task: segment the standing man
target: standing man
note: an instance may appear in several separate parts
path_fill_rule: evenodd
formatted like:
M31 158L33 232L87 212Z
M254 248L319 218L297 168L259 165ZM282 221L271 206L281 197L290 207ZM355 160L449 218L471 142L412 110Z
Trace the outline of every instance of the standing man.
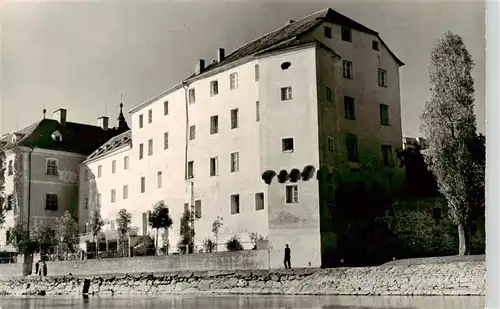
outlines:
M288 244L286 244L284 255L284 263L285 269L290 269L291 267L291 249L290 249Z

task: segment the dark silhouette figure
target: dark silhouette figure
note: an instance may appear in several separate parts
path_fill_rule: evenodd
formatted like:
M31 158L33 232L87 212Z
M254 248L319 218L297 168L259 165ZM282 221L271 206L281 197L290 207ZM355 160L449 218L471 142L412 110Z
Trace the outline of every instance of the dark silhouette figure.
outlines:
M44 260L42 263L42 268L43 276L47 276L47 266Z
M35 274L38 274L39 270L39 261L37 261L35 265Z
M287 243L286 246L284 254L284 263L285 269L290 269L291 267L291 250L288 245Z

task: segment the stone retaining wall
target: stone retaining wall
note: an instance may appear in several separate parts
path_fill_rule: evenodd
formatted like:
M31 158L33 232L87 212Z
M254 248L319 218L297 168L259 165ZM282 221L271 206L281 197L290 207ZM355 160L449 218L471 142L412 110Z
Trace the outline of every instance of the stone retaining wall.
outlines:
M134 275L83 277L25 277L0 281L0 294L23 295L32 294L81 295L86 282L89 294L126 294L139 293L196 294L205 293L228 294L277 294L300 295L485 295L485 280L486 268L484 262L461 262L457 263L399 266L387 266L360 268L341 268L320 270L314 269L231 271L177 272Z

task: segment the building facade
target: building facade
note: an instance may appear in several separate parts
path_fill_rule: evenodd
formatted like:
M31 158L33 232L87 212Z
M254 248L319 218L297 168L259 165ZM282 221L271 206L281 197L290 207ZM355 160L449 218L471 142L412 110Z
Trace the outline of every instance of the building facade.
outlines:
M217 50L217 59L208 66L203 59L197 63L195 73L177 85L131 110L131 131L107 142L81 165L81 173L92 175L80 185L79 216L84 219L90 205L99 204L104 218L114 220L119 209L124 208L132 212L132 223L144 234L149 233L147 226L147 212L155 203L162 201L168 206L174 223L169 236L171 247L174 251L179 238L179 223L183 212L193 207L197 215L195 226L195 244L200 245L206 238L212 238L212 223L219 217L223 218L219 239L219 247L236 234L247 248L252 248L248 234L257 232L269 240L271 267L282 267L285 244L292 248L292 265L299 267L320 267L329 247L335 246L335 235L328 223L328 212L333 202L333 179L339 175L356 174L367 160L375 161L392 173L399 168L394 164L394 150L402 147L399 69L403 64L389 49L376 32L329 8L295 21L289 21L284 26L253 41L226 56L223 49ZM326 172L318 176L320 170Z
M0 141L0 150L5 156L4 164L5 170L4 174L5 184L4 192L0 192L4 197L4 206L5 222L0 231L0 250L16 250L8 242L8 231L14 224L14 217L21 217L29 227L41 223L47 224L51 229L55 230L55 220L68 210L78 221L78 204L79 164L96 148L112 136L120 133L123 128L107 128L107 117L100 117L98 126L87 125L68 121L66 109L55 110L53 119L45 119L45 109L43 119L18 132L4 135Z

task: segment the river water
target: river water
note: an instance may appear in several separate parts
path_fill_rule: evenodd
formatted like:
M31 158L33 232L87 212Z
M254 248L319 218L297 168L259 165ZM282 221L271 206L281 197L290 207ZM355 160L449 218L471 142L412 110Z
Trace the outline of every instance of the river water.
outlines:
M162 296L114 296L104 297L100 296L80 297L49 296L41 297L20 297L0 296L0 309L40 309L44 308L59 309L67 308L106 309L160 309L172 308L195 309L263 309L267 308L284 309L421 309L483 309L485 304L485 297L475 297L471 296L463 297L419 297L381 296L370 297L338 296L172 296L168 295Z

